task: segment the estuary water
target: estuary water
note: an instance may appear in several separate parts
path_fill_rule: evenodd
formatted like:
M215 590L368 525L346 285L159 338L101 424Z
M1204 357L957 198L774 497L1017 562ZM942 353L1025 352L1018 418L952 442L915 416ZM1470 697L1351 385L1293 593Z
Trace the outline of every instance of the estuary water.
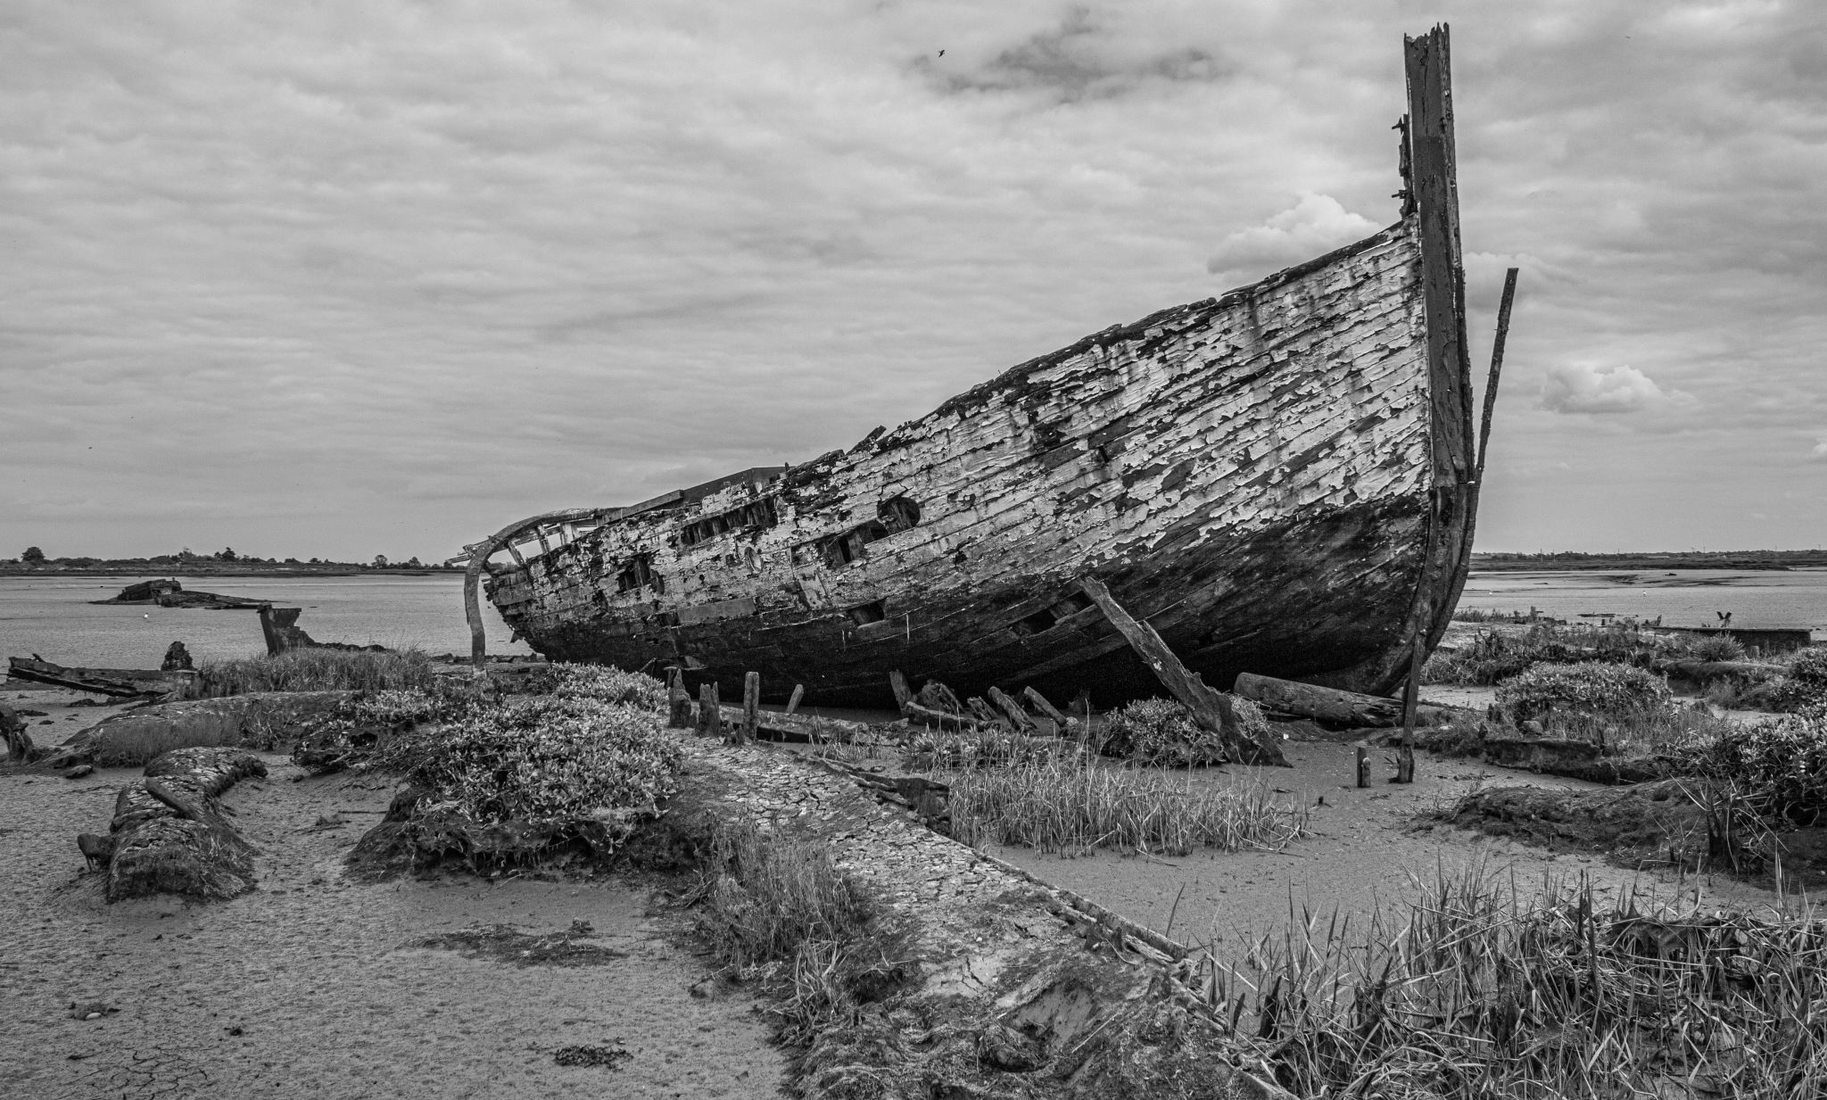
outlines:
M1572 621L1582 616L1661 617L1666 625L1705 625L1717 621L1718 612L1732 612L1734 626L1810 627L1818 641L1827 640L1827 569L1785 571L1705 570L1621 572L1475 572L1466 584L1459 607L1540 613ZM181 639L198 661L254 656L265 650L255 613L244 610L192 610L122 605L92 606L145 575L0 577L0 657L38 655L64 665L156 668L170 642ZM422 576L179 578L186 589L255 598L304 609L297 624L318 640L466 655L470 646L459 574ZM483 609L490 654L530 654L524 643L510 642L508 629L485 599Z
M197 662L255 656L266 652L259 621L252 610L198 610L129 605L92 605L89 601L111 598L125 585L150 578L142 575L0 577L0 657L37 655L62 665L156 669L171 641L182 640ZM319 577L189 577L176 575L185 589L267 600L278 606L303 608L297 624L318 641L419 649L432 654L470 652L460 574ZM523 643L511 642L508 628L484 598L483 611L490 654L525 654L531 652Z
M1651 620L1660 617L1667 626L1703 626L1716 624L1723 613L1731 613L1733 627L1810 627L1817 641L1827 640L1827 569L1810 568L1789 570L1747 570L1474 572L1467 580L1458 607L1527 612L1532 608L1551 617L1571 621L1602 616Z

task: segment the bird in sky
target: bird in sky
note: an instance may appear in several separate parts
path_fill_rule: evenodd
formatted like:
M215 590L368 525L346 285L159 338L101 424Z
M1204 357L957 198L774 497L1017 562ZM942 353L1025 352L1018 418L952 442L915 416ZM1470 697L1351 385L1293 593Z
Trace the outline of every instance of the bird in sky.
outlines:
M938 51L938 57L944 57L946 50L942 49Z

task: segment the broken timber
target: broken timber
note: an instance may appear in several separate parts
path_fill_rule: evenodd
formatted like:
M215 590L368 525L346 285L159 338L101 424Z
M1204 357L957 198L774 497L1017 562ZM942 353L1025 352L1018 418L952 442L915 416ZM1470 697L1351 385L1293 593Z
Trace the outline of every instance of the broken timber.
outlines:
M1102 705L1152 691L1151 678L1077 590L1076 578L1093 573L1193 671L1218 684L1246 670L1383 695L1400 686L1418 636L1425 654L1441 639L1469 564L1480 443L1468 363L1447 32L1444 28L1405 42L1408 124L1403 128L1402 205L1396 223L1364 239L1221 296L1170 308L1019 365L911 421L794 467L758 467L631 506L550 513L513 524L471 548L465 595L476 655L482 653L479 582L510 627L546 657L640 668L657 659L689 659L733 696L749 669L774 693L800 682L817 705L887 705L891 668L980 696L992 685L1029 684L1060 698L1085 690Z
M1129 614L1111 595L1107 587L1094 577L1081 579L1080 586L1141 657L1175 698L1190 710L1199 726L1220 736L1233 760L1244 763L1290 766L1278 747L1271 743L1252 741L1244 738L1229 699L1205 684L1198 674L1187 670L1152 628Z

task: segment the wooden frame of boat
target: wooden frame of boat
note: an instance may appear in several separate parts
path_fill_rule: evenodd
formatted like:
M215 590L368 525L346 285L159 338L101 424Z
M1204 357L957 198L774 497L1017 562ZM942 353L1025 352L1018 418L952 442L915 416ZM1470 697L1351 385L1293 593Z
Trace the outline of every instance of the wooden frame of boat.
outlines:
M888 702L890 669L973 693L1001 684L1112 700L1153 691L1155 679L1080 585L1093 576L1207 680L1225 684L1244 670L1374 693L1390 692L1439 640L1466 576L1478 488L1465 327L1447 28L1405 40L1409 112L1401 124L1402 217L1373 236L1234 291L1097 333L952 398L930 414L799 466L753 469L624 508L577 509L531 517L467 548L466 603L478 665L484 652L477 581L517 635L551 659L695 669L733 695L751 669L776 693L804 683L808 700L829 705Z

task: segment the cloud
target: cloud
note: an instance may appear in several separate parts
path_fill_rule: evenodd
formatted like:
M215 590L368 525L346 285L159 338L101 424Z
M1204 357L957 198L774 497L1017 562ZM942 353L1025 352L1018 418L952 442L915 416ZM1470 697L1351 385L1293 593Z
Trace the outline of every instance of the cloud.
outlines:
M1228 235L1207 262L1207 272L1271 269L1294 264L1375 233L1381 226L1347 209L1330 195L1303 192L1294 206L1271 217L1264 224Z
M953 53L953 66L934 56L921 56L913 66L950 93L1038 91L1057 104L1120 96L1149 81L1215 81L1233 73L1233 67L1209 50L1192 46L1167 47L1094 20L1090 7L1078 6L1067 11L1056 26L1030 34L1025 39L973 64L971 52Z
M1827 434L1823 434L1809 453L1809 459L1812 461L1827 461Z
M1696 399L1682 391L1664 392L1658 384L1636 368L1624 365L1604 370L1589 363L1572 363L1549 366L1542 387L1539 406L1552 412L1603 414L1633 413L1676 405L1692 405Z

